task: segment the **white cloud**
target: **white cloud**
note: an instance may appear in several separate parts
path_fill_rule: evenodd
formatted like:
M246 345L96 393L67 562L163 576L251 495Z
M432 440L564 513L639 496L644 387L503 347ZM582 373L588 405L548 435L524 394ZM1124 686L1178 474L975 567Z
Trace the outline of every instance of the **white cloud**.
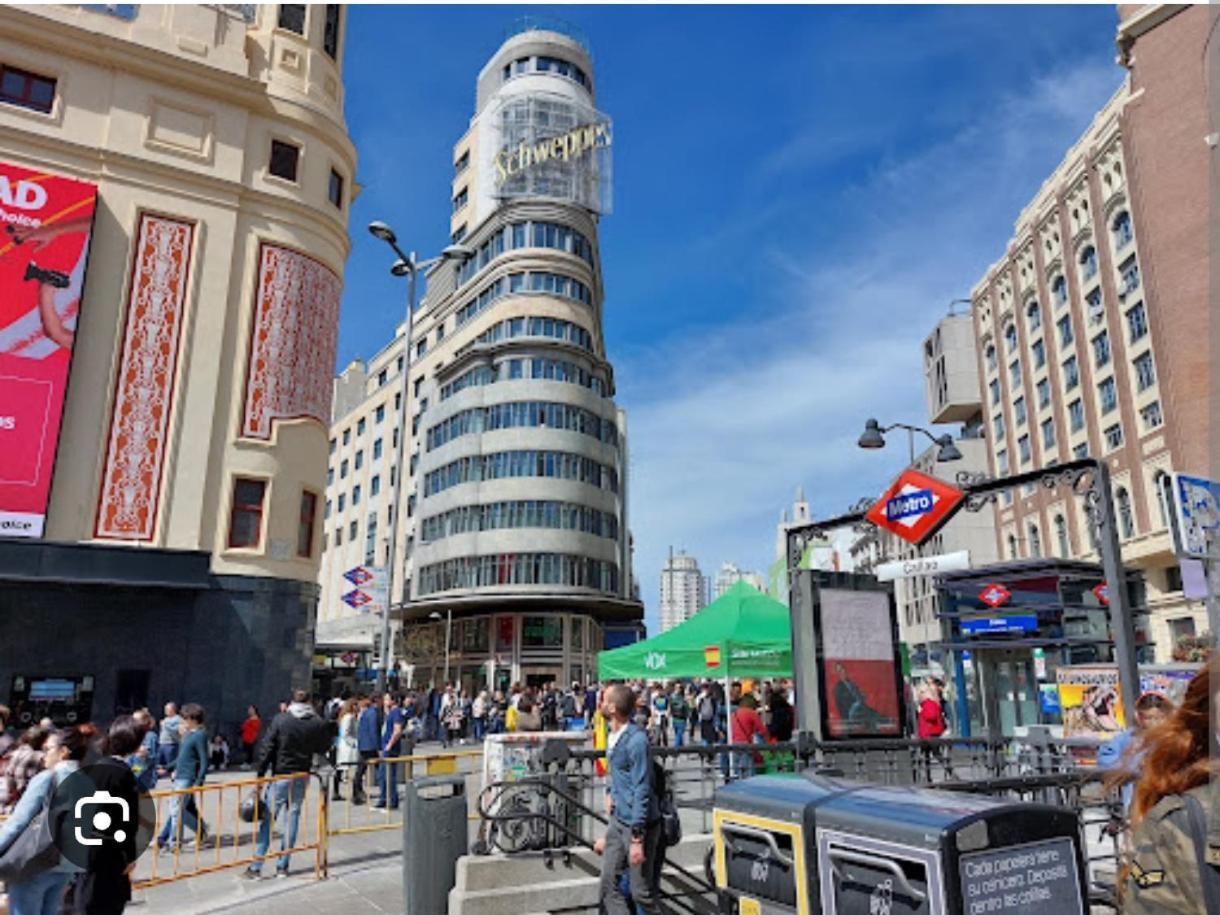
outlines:
M883 452L862 452L854 445L865 418L926 423L920 344L953 298L962 297L1003 251L1016 216L1122 79L1110 61L1098 60L1043 77L979 115L972 124L917 154L878 164L866 180L823 202L822 220L832 226L837 243L809 251L797 240L780 243L745 212L737 223L750 226L749 235L731 241L762 256L779 287L742 304L740 318L617 355L618 398L628 411L631 458L631 524L636 540L636 567L651 625L655 624L659 574L670 544L697 555L706 574L726 560L763 571L771 562L778 511L791 503L794 488L803 482L816 515L837 514L862 495L876 494L905 461L906 441L898 438ZM784 156L753 165L770 173L785 166Z

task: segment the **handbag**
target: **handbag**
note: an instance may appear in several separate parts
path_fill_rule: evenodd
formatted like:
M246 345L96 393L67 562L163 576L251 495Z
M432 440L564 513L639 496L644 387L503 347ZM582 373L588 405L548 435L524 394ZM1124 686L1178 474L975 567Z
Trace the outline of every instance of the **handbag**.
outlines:
M15 840L0 857L0 880L7 884L20 883L55 867L60 862L60 852L55 844L50 812L52 796L56 787L56 781L53 774L48 780L48 787L40 811L34 816Z

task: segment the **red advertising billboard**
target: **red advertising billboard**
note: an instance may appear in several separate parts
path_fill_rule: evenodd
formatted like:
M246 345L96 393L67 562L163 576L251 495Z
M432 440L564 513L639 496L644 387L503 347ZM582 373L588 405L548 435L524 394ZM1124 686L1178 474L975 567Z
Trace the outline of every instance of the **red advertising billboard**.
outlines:
M0 162L0 537L38 537L42 535L83 286L97 191L95 185L26 169Z
M824 728L827 737L835 738L900 736L902 728L899 694L900 682L890 598L887 592L824 588L819 591L822 657Z

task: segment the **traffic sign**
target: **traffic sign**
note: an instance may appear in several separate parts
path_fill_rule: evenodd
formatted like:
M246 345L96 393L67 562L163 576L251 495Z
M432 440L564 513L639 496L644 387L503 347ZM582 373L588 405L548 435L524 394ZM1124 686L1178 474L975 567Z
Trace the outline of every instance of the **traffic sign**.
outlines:
M1211 553L1213 558L1219 558L1220 544L1220 482L1179 474L1174 475L1173 495L1177 520L1177 549L1179 554L1200 559L1209 558L1209 533L1212 541Z
M996 608L1006 603L1011 596L1011 592L1003 585L998 583L993 583L985 586L978 596L980 601L989 607Z
M1103 606L1109 606L1110 602L1109 593L1109 587L1107 583L1102 582L1092 588L1091 592Z
M911 469L903 471L865 515L869 521L917 546L927 539L949 519L962 502L964 495L961 491L940 480Z
M877 565L874 570L876 576L879 581L888 581L937 574L943 572L970 569L969 551L964 550L951 553L929 556L916 557Z

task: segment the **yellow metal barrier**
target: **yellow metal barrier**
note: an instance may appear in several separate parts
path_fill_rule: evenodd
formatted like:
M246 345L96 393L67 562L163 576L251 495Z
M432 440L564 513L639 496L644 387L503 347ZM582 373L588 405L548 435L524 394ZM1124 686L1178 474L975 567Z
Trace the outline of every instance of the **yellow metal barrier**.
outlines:
M144 889L216 871L276 858L283 854L297 854L312 851L315 877L324 878L327 874L327 792L319 786L316 804L308 804L310 772L290 775L242 779L190 788L152 791L150 795L156 804L158 833L168 817L172 800L179 799L180 814L193 804L194 815L203 828L203 838L198 834L190 835L181 815L177 818L175 834L170 836L171 850L158 849L159 838L138 861L132 879L134 889ZM285 851L279 851L276 833L284 834L289 824L272 822L271 839L267 852L260 856L256 852L261 810L256 808L254 822L246 823L240 817L241 802L248 792L255 791L267 802L266 815L274 818L275 810L268 788L274 784L306 780L305 796L302 800L297 841ZM184 841L191 843L190 851L183 851ZM289 817L290 808L285 808L284 819Z
M329 835L334 836L401 828L401 816L396 816L398 811L397 786L415 777L417 764L422 763L423 775L464 775L468 780L481 778L483 749L471 749L437 754L417 755L368 759L364 768L368 784L360 786L367 802L363 805L353 804L351 800L357 769L355 765L343 766L345 777L343 783L347 793L342 800L330 800ZM393 807L377 807L374 802L379 792L378 774L381 767L391 765L399 768L394 780L396 787ZM467 791L470 807L467 818L477 819L477 783L475 789Z

